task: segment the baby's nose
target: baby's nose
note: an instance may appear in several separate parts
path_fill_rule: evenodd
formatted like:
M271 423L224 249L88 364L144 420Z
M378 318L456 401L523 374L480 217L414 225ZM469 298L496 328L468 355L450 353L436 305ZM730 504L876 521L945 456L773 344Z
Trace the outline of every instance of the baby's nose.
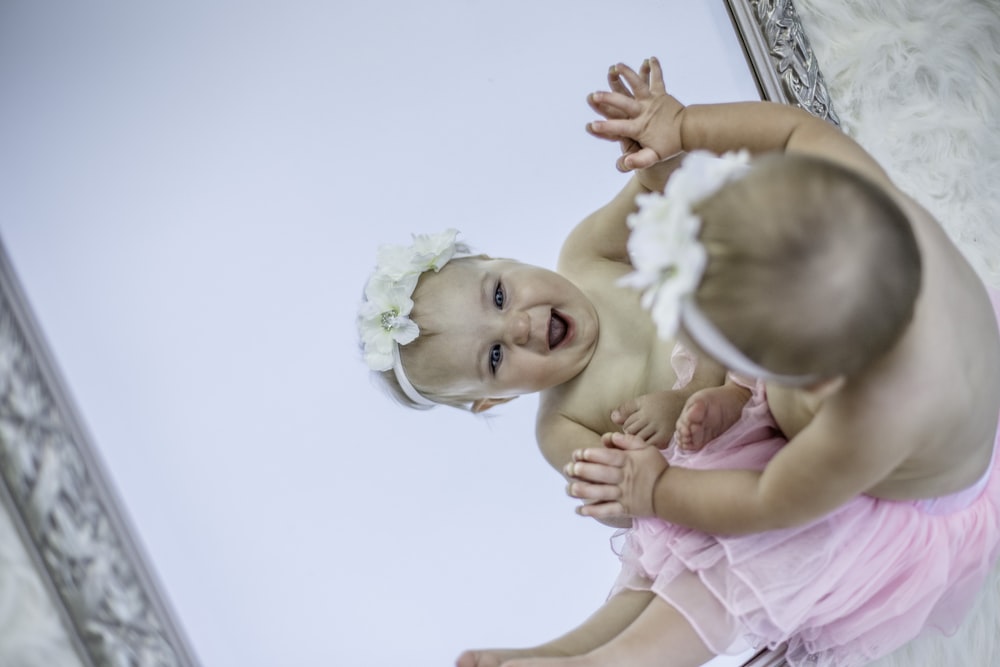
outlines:
M519 346L527 343L530 337L530 320L527 313L520 311L510 312L506 325L507 330L506 334L510 344Z

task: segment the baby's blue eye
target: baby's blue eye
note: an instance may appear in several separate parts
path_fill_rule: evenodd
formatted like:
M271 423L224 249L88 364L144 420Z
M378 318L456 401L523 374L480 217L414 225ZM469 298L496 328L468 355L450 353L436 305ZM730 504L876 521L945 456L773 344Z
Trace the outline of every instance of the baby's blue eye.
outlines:
M495 374L502 359L502 351L500 345L495 345L490 349L489 364L490 370L492 374Z
M497 307L498 308L502 309L505 302L505 295L503 289L502 283L497 283L495 290L494 297L494 302Z

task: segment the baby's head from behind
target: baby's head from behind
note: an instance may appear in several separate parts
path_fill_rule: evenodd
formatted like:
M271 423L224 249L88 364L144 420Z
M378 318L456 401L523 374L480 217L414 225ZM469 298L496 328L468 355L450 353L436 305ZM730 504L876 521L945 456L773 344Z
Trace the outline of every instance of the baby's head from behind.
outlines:
M596 336L596 321L591 304L575 285L553 271L509 260L469 254L466 247L426 270L419 262L397 281L384 280L384 265L400 261L405 265L411 251L400 247L380 248L379 266L369 281L358 321L364 358L388 392L401 404L418 408L444 404L478 412L519 395L539 391L565 381L579 373L589 359ZM440 247L454 242L453 229L445 235L414 238L436 238Z
M913 231L903 211L880 187L842 166L813 157L786 154L760 157L746 174L701 203L694 211L704 220L700 237L710 257L695 298L699 307L725 337L754 362L775 373L827 377L855 374L891 348L911 319L920 283L921 259Z

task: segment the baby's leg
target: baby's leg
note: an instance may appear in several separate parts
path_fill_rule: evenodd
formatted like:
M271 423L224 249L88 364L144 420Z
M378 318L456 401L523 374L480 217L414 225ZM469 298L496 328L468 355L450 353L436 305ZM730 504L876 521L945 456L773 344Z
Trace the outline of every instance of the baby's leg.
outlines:
M494 649L465 651L457 660L456 667L499 667L514 658L525 658L559 656L571 656L584 654L607 642L636 620L655 596L649 591L624 590L613 596L577 628L553 640L534 648L522 649Z
M626 665L630 667L695 667L709 661L714 655L703 642L685 618L673 607L661 598L654 598L638 618L615 638L586 654L574 657L518 659L503 663L503 667L616 667Z
M744 406L750 397L751 391L745 387L728 380L723 386L705 388L692 394L686 403L676 424L675 433L679 447L686 449L698 449L720 435L735 423L740 417Z

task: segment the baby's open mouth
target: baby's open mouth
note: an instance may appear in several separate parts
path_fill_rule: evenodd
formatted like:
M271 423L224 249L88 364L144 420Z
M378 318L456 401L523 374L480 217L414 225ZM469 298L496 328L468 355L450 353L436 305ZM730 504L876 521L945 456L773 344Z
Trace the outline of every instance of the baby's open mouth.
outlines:
M553 309L550 316L548 331L548 344L550 350L556 348L566 337L568 330L568 325L565 319L561 316Z

